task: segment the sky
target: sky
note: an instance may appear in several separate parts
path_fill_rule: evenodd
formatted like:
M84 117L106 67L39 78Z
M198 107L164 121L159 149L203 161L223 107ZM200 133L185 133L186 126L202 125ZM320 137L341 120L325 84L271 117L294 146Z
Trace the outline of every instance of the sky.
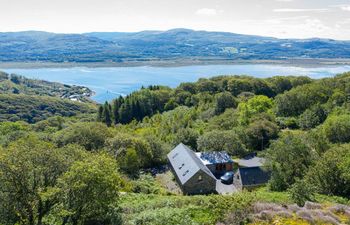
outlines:
M132 32L146 30L166 30L176 28L188 28L198 30L219 31L277 37L282 38L309 38L314 37L350 40L350 0L0 0L0 32L35 30L63 33L80 33L96 31L110 31Z

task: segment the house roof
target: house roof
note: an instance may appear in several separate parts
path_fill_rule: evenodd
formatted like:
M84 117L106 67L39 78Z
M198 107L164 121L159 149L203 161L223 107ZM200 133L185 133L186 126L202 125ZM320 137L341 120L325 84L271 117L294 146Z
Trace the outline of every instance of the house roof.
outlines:
M206 165L222 163L231 163L233 162L229 155L228 156L227 152L221 151L223 152L197 152L196 154L199 159Z
M254 156L249 156L242 159L232 160L240 166L238 167L259 167L263 166L266 160L263 158L258 157Z
M239 172L241 180L243 186L258 185L267 183L270 177L270 173L267 171L266 171L259 167L249 167L245 168L239 168Z
M171 151L167 156L168 159L181 184L184 184L193 176L200 170L201 170L213 178L216 179L209 169L208 169L190 148L185 145L181 143Z

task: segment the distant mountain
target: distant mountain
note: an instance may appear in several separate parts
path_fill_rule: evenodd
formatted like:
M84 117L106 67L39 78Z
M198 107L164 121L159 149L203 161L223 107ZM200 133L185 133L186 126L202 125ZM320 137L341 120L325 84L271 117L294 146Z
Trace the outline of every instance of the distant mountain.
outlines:
M229 60L233 59L250 60L268 59L275 60L297 58L312 58L316 59L323 58L329 59L340 58L350 58L350 41L340 41L328 39L284 39L220 32L195 31L188 29L173 29L166 31L146 31L130 33L116 32L97 32L81 34L59 34L35 31L0 33L0 62L7 62L79 62L115 62L161 60L182 59L192 59Z

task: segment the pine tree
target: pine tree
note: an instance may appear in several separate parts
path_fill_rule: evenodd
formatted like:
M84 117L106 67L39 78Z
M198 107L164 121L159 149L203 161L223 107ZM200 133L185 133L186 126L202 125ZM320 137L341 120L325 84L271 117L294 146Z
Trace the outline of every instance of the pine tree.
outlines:
M105 122L107 126L111 126L112 122L111 115L110 106L108 102L106 101L103 107L103 122Z
M120 122L119 109L121 104L120 103L119 99L115 99L113 102L112 111L113 120L114 124L118 124Z
M97 120L98 122L102 122L103 120L103 107L101 104L98 109Z

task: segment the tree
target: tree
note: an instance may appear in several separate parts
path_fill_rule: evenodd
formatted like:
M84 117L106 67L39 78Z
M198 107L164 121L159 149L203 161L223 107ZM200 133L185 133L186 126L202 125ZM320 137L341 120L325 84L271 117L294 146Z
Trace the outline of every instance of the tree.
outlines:
M109 130L107 126L103 124L94 122L80 122L76 123L69 127L60 131L56 135L55 141L59 146L63 146L69 144L78 144L84 147L88 151L100 149L104 147L106 139L108 139L111 135Z
M133 148L131 149L135 149L136 152L140 163L140 167L146 167L151 166L153 161L152 159L153 157L151 149L149 143L145 140L139 137L136 137L130 134L124 133L117 133L114 137L107 140L106 145L107 150L116 158L118 162L125 160L125 157L128 149Z
M215 108L215 112L217 115L222 113L228 108L233 108L237 107L237 102L233 96L228 92L223 92L216 95Z
M306 176L306 180L314 186L319 193L330 195L335 195L347 197L350 196L350 157L350 144L342 144L344 145L334 146L323 154L321 158L310 168Z
M240 120L242 124L246 124L249 123L250 118L254 116L255 115L262 113L269 113L273 106L273 102L272 99L271 99L266 96L259 95L251 98L246 102L242 102L238 105L238 109L240 116Z
M284 93L284 92L289 90L293 87L291 82L289 78L287 77L277 76L269 79L270 83L272 83L272 88L276 95L277 94Z
M180 129L176 132L175 137L173 143L175 145L179 145L177 144L182 143L189 146L193 149L197 149L197 140L199 136L198 132L193 129L189 128L183 128L181 129Z
M266 119L261 119L259 118L254 121L247 126L245 130L246 144L250 149L255 150L262 150L269 146L270 139L271 140L275 139L278 137L278 133L279 131L278 126L274 123Z
M333 115L328 118L327 119L324 124L324 131L326 136L330 142L335 143L342 143L349 142L350 140L350 117L349 113L344 115Z
M138 177L139 173L140 165L140 161L136 151L134 148L128 148L126 151L125 155L122 160L119 160L120 168L120 169L126 173L130 176L136 178L134 177Z
M97 115L97 120L98 122L102 122L103 120L103 113L104 107L101 105L99 105Z
M221 131L215 130L205 133L204 135L200 136L197 142L198 148L198 150L203 151L225 151L232 155L237 156L244 156L247 152L245 145L242 143L237 134L232 131Z
M228 91L230 91L231 92L233 96L238 96L240 93L245 92L254 92L253 89L252 85L249 80L245 79L230 79L228 82L227 87Z
M56 210L53 214L61 220L61 224L83 225L92 224L109 225L121 223L118 207L119 192L121 183L121 178L118 172L118 167L116 161L106 154L93 154L90 156L85 158L84 160L75 162L67 172L61 176L55 189L56 195L59 200Z
M111 108L109 107L111 107L107 101L106 101L103 107L102 118L102 122L103 122L109 127L111 126L112 122Z
M315 195L314 197L315 192L315 188L308 182L307 182L304 180L296 180L296 181L291 187L288 191L292 199L298 206L303 207L306 201L315 201Z
M305 142L305 138L303 133L297 133L287 132L280 138L272 143L266 153L267 165L272 174L271 175L270 186L272 190L281 191L286 190L295 183L297 179L302 179L315 158L315 154Z
M320 124L324 122L327 117L327 114L323 107L318 104L316 104L316 105L304 111L304 113L300 115L299 120L299 126L304 129L310 129L315 127Z
M43 224L43 220L53 207L55 200L45 198L42 194L49 188L55 186L57 182L57 178L67 170L73 161L80 159L84 156L84 152L76 146L70 146L60 149L55 148L52 144L38 140L35 136L31 136L19 140L10 144L8 148L0 151L0 224L25 224L32 225L36 224L39 225Z
M124 100L122 96L121 96L117 99L113 100L112 111L112 115L114 120L114 124L118 124L120 121L119 109Z
M211 80L205 79L200 79L197 83L197 91L202 92L207 92L212 94L217 92L219 87L218 87L217 83Z
M283 94L277 95L275 99L276 111L276 115L286 117L291 116L298 116L301 114L307 109L317 104L321 104L326 103L329 98L332 94L333 90L331 85L323 81L312 83L299 86L288 91Z

